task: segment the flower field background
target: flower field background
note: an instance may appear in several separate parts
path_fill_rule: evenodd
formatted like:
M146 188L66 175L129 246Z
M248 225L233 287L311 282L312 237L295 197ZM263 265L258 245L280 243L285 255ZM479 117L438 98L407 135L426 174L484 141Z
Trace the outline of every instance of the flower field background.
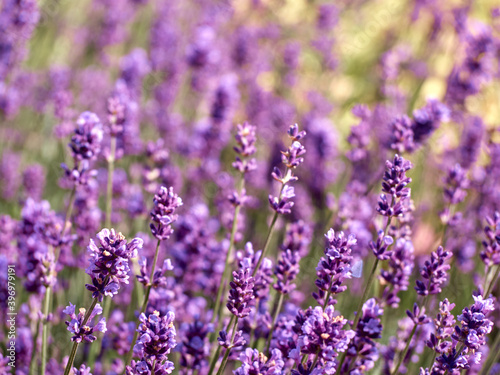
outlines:
M476 374L500 374L500 131L500 5L494 1L296 0L80 0L2 0L0 10L0 374L153 375L176 374L189 375Z

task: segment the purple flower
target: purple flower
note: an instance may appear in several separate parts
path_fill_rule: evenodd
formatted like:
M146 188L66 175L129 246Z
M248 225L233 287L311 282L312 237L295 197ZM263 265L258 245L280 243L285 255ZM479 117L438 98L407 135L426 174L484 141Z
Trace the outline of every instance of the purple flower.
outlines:
M137 257L137 250L142 248L143 244L143 240L137 237L127 244L126 238L120 233L117 234L114 229L103 229L97 235L97 243L91 239L88 248L88 252L90 255L90 264L86 271L92 278L92 284L86 284L86 288L92 292L92 297L97 298L102 301L104 294L111 297L117 293L121 283L129 284L128 283L130 269L129 264L130 259Z
M230 282L230 288L227 307L231 313L239 318L243 318L249 315L251 309L250 307L250 303L254 298L254 286L255 280L251 275L251 267L245 267L241 269L233 272L233 281Z
M227 349L229 349L245 345L246 341L243 337L243 332L242 330L238 331L236 331L232 344L231 343L231 335L227 335L229 333L224 330L219 332L219 335L217 339L219 345Z
M156 269L154 273L152 283L150 277L150 273L147 267L147 258L142 256L139 261L140 271L140 275L136 275L138 281L142 284L146 286L151 283L153 288L165 288L167 285L167 279L165 273L174 269L171 263L171 259L166 259L160 269Z
M413 140L413 130L412 128L413 124L411 119L405 115L396 117L391 123L390 126L392 132L390 142L390 148L394 150L399 153L402 153L406 151L411 152L415 146Z
M33 164L25 169L22 177L23 181L24 188L27 196L32 198L36 201L38 201L42 198L43 192L45 185L45 172L43 166L37 164Z
M152 359L161 362L167 358L167 356L176 345L176 331L174 324L175 314L170 311L161 317L160 312L156 311L148 316L147 317L144 313L139 316L140 323L137 330L140 334L134 347L134 353L144 360L150 360Z
M450 268L450 265L445 262L452 257L452 253L445 250L440 246L436 252L432 252L430 259L425 261L425 265L420 271L421 276L428 281L424 282L417 280L415 289L419 295L425 296L431 294L437 294L441 292L441 287L447 280L447 272Z
M334 229L330 229L325 236L327 240L327 246L325 249L325 256L321 258L316 269L317 277L315 284L319 289L317 293L313 293L313 297L321 304L324 303L324 299L329 292L333 300L326 303L330 304L335 303L335 296L348 288L343 284L345 280L351 278L351 265L352 261L351 248L358 242L353 234L345 236L343 232L338 232L336 236Z
M392 251L387 250L389 246L393 244L394 240L391 236L385 236L383 231L379 229L377 240L376 242L372 241L370 242L369 246L375 256L380 260L389 260L392 255Z
M83 324L86 313L85 308L80 308L78 314L75 313L75 305L70 304L63 311L64 313L70 315L71 320L66 322L68 332L69 330L73 335L70 340L79 343L83 341L92 342L96 340L96 337L92 334L97 331L106 332L106 319L102 318L96 323L92 324L93 319L98 315L102 314L102 308L98 303L91 313L85 324Z
M300 254L297 252L293 252L290 250L286 250L281 253L281 258L277 264L274 272L277 278L277 282L273 286L277 291L283 294L287 294L294 290L296 286L293 282L299 272L299 262L301 258Z
M173 187L168 188L162 186L154 197L153 201L154 205L150 215L152 220L150 227L153 236L159 240L167 240L173 232L171 224L176 221L178 217L175 213L176 209L183 204L182 200L178 195L173 192Z
M383 309L376 302L374 297L364 303L361 317L356 328L355 335L351 341L347 350L346 360L343 365L342 372L352 368L352 374L361 373L372 369L379 356L378 350L373 340L381 337L382 329L382 325L380 321L380 317L383 313Z
M233 163L233 167L242 173L246 173L256 169L256 162L254 158L248 159L249 156L253 155L256 151L255 145L256 139L256 130L255 126L252 126L246 122L242 125L237 125L237 133L235 137L238 145L234 147L235 152L239 155Z
M483 249L480 254L482 261L486 264L487 268L500 263L500 244L498 240L500 237L500 213L496 211L493 217L487 217L486 221L488 225L484 227L484 232L486 239L482 241Z
M449 170L444 182L445 183L444 196L446 202L456 205L464 200L467 194L466 190L469 186L469 182L466 176L466 172L461 168L460 164L457 164Z
M254 375L258 374L267 375L282 375L284 367L284 362L282 358L282 353L277 349L272 350L270 359L256 349L247 348L240 354L239 359L242 364L239 368L234 371L234 375Z
M132 360L131 365L126 367L126 374L129 375L167 375L172 373L174 369L174 364L168 360L163 363L158 363L151 359L142 360L137 362L134 360ZM154 363L154 374L152 373Z
M318 353L319 358L326 362L333 362L338 353L346 351L352 338L354 337L354 331L342 329L349 322L341 315L335 314L334 305L329 305L324 309L318 306L307 312L302 324L300 333L298 339L296 349L292 350L290 357L300 361L300 355L305 354L314 354Z
M454 332L454 327L456 322L455 318L451 312L455 306L455 303L450 303L448 299L445 299L439 303L439 311L435 320L434 319L435 332L431 334L430 339L426 343L428 347L440 354L447 352L451 347L451 342L447 341Z
M377 210L381 215L390 217L395 216L402 216L405 211L405 201L408 200L411 194L411 189L406 186L411 182L411 178L406 176L406 172L413 167L411 163L403 158L396 154L392 162L390 161L386 161L386 169L384 173L382 185L382 191L384 194L380 195ZM389 196L391 198L391 202L387 201Z
M74 367L73 366L73 371L74 375L92 375L90 367L86 367L85 364L82 364L78 369Z
M181 328L181 336L183 340L180 346L180 351L181 355L180 360L180 366L189 369L199 370L205 367L207 363L206 357L209 355L209 347L207 344L207 340L209 333L213 331L213 325L204 323L200 320L196 320L190 324L185 323Z
M430 320L425 313L425 307L419 308L418 304L414 302L413 310L406 310L406 312L407 316L411 319L415 326L416 325L421 325L426 324L430 322Z
M312 232L310 226L302 220L298 220L288 226L285 235L282 246L281 245L282 250L290 250L293 252L298 252L301 257L307 255L312 237Z
M290 201L294 196L295 198L294 188L285 184L279 198L269 195L269 202L273 210L280 214L287 214L291 213L291 209L295 203Z
M87 160L94 160L100 152L102 139L103 139L103 132L102 125L96 114L89 112L83 112L76 121L77 126L69 144L70 149L72 150L72 156L76 161Z
M445 122L449 120L450 111L445 105L434 99L430 99L423 108L415 110L413 113L413 137L416 145L421 145L439 126L441 122Z

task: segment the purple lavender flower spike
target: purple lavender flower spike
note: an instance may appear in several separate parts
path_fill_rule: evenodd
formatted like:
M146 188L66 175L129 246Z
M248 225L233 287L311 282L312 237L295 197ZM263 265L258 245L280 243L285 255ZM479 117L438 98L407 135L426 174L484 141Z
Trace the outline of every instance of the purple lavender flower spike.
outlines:
M355 335L351 341L347 350L346 360L343 365L342 372L352 369L353 373L360 373L371 370L379 357L378 349L373 340L381 337L382 327L380 317L383 313L383 309L376 302L375 298L371 298L365 302L362 308L361 317L357 325Z
M103 137L103 132L102 125L96 114L89 112L83 112L76 121L77 127L69 145L70 149L72 150L72 154L75 160L79 161L84 160L93 160L99 154Z
M318 292L313 293L313 297L321 304L325 304L324 300L327 294L334 297L348 288L343 284L345 280L351 278L351 265L352 261L351 248L358 242L353 234L345 236L343 232L338 232L336 235L334 230L331 228L325 236L327 240L327 246L325 249L325 256L321 258L316 268L317 278L315 283L318 288ZM325 302L328 304L333 304L337 301L334 299Z
M171 224L177 220L178 215L175 214L176 209L183 204L182 200L178 195L173 192L173 187L167 188L162 185L154 198L154 206L150 214L152 219L150 226L151 232L156 239L161 240L167 240L173 232Z
M129 274L130 270L129 263L130 259L137 257L137 250L142 248L144 241L140 238L136 238L128 243L125 238L121 233L116 233L114 229L103 229L97 235L97 243L91 239L88 247L88 251L90 255L90 264L86 271L92 278L92 284L86 284L86 288L92 292L92 297L102 301L104 295L112 297L117 293L121 283L128 284Z
M469 181L466 176L466 171L463 170L459 163L450 169L445 179L444 180L445 184L444 195L445 200L450 204L457 204L463 201L467 194L466 190L469 185Z
M207 364L206 356L207 357L209 353L209 348L207 344L208 335L213 331L213 324L207 324L200 320L196 320L190 324L184 323L181 327L181 333L179 336L183 337L183 341L180 345L180 350L181 356L179 366L189 369L202 370Z
M435 320L434 319L435 332L431 334L430 339L426 343L427 346L439 354L447 353L451 347L451 342L448 340L454 332L454 328L456 321L454 316L451 312L455 306L455 303L450 303L448 299L445 299L439 303L439 311Z
M148 316L143 313L139 318L140 322L141 322L137 330L140 335L134 347L134 351L139 357L147 360L152 359L156 360L160 362L167 358L167 356L176 345L176 331L174 324L175 314L170 311L161 316L159 312L156 311Z
M255 279L251 275L251 268L243 268L233 272L233 280L230 284L229 298L228 299L227 307L231 313L239 318L243 318L249 315L251 308L250 303L254 298L254 287Z
M450 268L450 265L445 262L452 257L452 253L445 250L440 246L437 250L431 254L430 260L426 260L423 268L421 269L420 274L426 282L416 280L416 284L415 289L419 295L426 296L430 294L437 294L441 293L441 287L447 280L447 272Z
M36 201L41 200L46 181L44 167L38 164L33 164L25 169L23 175L23 183L25 191L27 196L32 198Z
M382 185L382 192L384 193L379 198L377 210L381 215L390 217L395 216L401 216L404 214L406 205L404 203L411 196L411 189L406 186L411 182L411 178L406 176L406 172L413 167L411 163L403 158L396 154L392 162L390 161L386 161L386 169L384 173ZM387 201L389 196L391 198L391 202Z
M285 364L282 358L282 353L277 349L272 350L270 359L256 349L247 348L240 354L239 359L242 365L234 371L234 375L251 375L255 374L270 375L277 375L282 373Z
M397 117L392 121L390 125L392 133L389 147L399 153L402 153L406 151L409 152L413 151L415 147L413 139L413 130L412 128L413 124L411 119L407 115L403 115Z
M290 250L286 250L281 253L281 257L276 267L274 272L276 276L277 280L273 287L280 293L287 294L294 290L296 286L293 282L299 272L299 262L301 258L299 252L293 252Z
M384 231L379 230L377 240L376 242L371 241L369 245L374 255L381 261L390 259L392 255L392 251L387 250L389 246L393 244L394 241L392 237L384 235Z
M91 370L91 368L86 366L85 364L82 364L78 369L74 367L73 366L73 371L74 375L92 375Z
M449 120L450 112L446 106L435 99L430 99L423 108L414 111L413 116L413 136L415 144L420 145L431 135L440 124L441 122L445 122Z
M497 264L500 264L500 244L497 238L500 238L500 212L495 212L494 217L487 217L486 220L488 225L484 227L484 232L486 239L482 241L483 249L480 254L480 257L487 267L490 267Z
M256 140L256 130L255 126L252 126L246 122L242 125L238 125L237 128L236 140L239 145L234 147L235 152L239 155L233 163L233 167L242 173L247 173L256 169L257 167L255 159L253 158L247 160L248 157L252 155L256 152L255 144Z
M224 330L219 332L219 335L217 339L219 345L224 348L229 349L236 347L242 346L246 344L246 340L243 337L243 332L242 330L238 331L235 333L233 341L231 345L231 335L230 335Z
M290 201L294 196L295 198L294 188L290 186L286 185L283 188L280 198L269 195L269 202L273 210L279 214L287 214L291 213L291 209L295 203Z
M168 360L164 363L155 363L155 361L151 359L146 360L142 360L137 362L134 360L131 361L131 365L126 367L126 375L167 375L172 373L174 369L174 364ZM152 374L153 368L154 364L154 374Z
M71 341L80 343L81 341L92 342L96 340L96 337L92 333L99 331L104 333L107 330L106 325L106 319L102 318L95 324L90 323L96 316L102 314L102 307L97 303L84 326L83 322L86 312L85 308L80 308L78 314L75 313L75 305L70 304L63 312L70 316L71 320L66 322L67 328L73 335Z

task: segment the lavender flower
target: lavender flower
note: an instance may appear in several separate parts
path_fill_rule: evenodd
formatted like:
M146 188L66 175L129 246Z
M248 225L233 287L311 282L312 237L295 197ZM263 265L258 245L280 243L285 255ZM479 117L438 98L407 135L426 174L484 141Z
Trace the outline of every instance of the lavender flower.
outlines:
M411 119L407 115L403 115L397 117L392 121L390 125L392 133L390 143L390 148L398 152L398 153L402 153L406 151L411 152L415 146L413 140L413 130L412 128L413 124Z
M69 146L72 151L73 158L78 161L95 159L99 153L101 148L101 142L103 138L103 132L102 125L96 114L89 112L83 112L76 121L77 126L69 144Z
M448 121L450 112L448 108L437 100L432 99L427 101L427 105L422 108L414 111L413 116L413 124L412 128L413 132L413 136L415 144L420 145L431 135L440 124L442 122Z
M443 354L447 352L451 349L451 342L448 340L454 332L454 327L456 322L455 318L451 312L455 306L455 303L450 303L448 299L445 299L439 303L439 311L436 318L434 320L435 332L431 334L430 339L426 343L428 347L429 347L439 354Z
M78 369L74 367L73 366L73 371L74 375L92 375L90 367L85 366L85 364L82 364Z
M227 307L231 313L239 318L243 318L249 315L251 309L250 307L250 303L254 298L254 286L255 280L251 275L251 268L244 268L233 272L233 280L230 284L229 298L228 299Z
M463 170L459 163L450 169L444 181L445 185L444 194L445 201L451 204L455 205L463 201L468 193L464 190L469 187L469 182L466 176L466 171Z
M325 249L325 257L321 258L316 268L317 276L315 283L319 290L317 293L313 293L313 297L320 303L325 303L329 304L337 302L334 300L330 303L330 296L328 301L324 301L326 294L334 297L348 288L343 284L345 280L351 278L351 265L353 258L351 254L351 248L358 242L352 233L346 237L343 232L339 232L336 236L334 229L330 229L325 236L327 240L327 246Z
M242 173L246 173L256 169L256 162L254 158L248 159L247 158L252 155L256 152L255 144L256 140L256 128L246 122L242 125L238 125L237 128L236 140L239 145L234 147L235 152L239 155L233 163L233 167Z
M500 264L500 244L497 238L500 238L500 213L496 211L493 217L487 217L486 220L488 225L484 227L484 232L486 239L482 241L483 249L480 254L480 257L487 267L490 267L497 264Z
M132 359L131 365L126 367L126 375L152 375L153 367L154 365L154 375L167 375L172 373L174 369L174 364L168 360L164 363L157 363L152 359L148 359L146 360L142 360L137 362Z
M86 288L92 292L92 297L102 301L104 295L112 297L118 292L121 283L128 284L129 274L130 270L129 263L130 259L137 257L137 250L142 248L144 241L140 238L134 238L129 244L121 233L116 233L114 229L103 229L97 235L97 243L91 239L88 248L88 252L90 255L90 264L86 271L92 278L92 284L86 284Z
M295 203L290 201L294 196L295 198L294 188L285 184L279 198L269 195L269 202L273 210L280 214L287 214L291 213L291 209Z
M441 287L447 280L447 271L450 269L450 265L445 262L452 257L452 253L445 250L440 246L437 251L432 253L430 259L425 261L425 265L420 271L421 276L428 282L423 282L419 280L416 280L416 285L415 289L419 295L426 296L430 294L437 294L441 293Z
M139 320L141 322L137 330L140 335L134 347L134 352L140 357L147 360L152 359L161 362L167 358L167 356L176 345L176 331L174 325L175 314L170 311L161 317L160 312L156 311L148 316L147 317L144 313L140 315Z
M183 204L182 199L175 194L172 187L168 189L162 185L154 198L154 206L150 214L152 219L150 226L151 232L156 239L161 240L167 240L173 232L171 224L176 221L178 216L175 214L175 210Z
M412 190L406 186L411 182L411 178L406 176L406 172L413 167L411 163L403 158L396 154L392 162L386 160L386 169L384 173L382 185L382 191L384 194L380 195L377 210L381 215L390 217L395 216L402 216L405 211L405 206L404 202L409 199ZM387 197L391 197L391 202L388 201Z
M290 250L286 250L281 253L281 257L276 267L274 272L277 278L277 282L273 286L278 292L283 294L287 294L294 290L296 286L293 282L299 272L299 262L301 258L299 252L293 252Z
M79 343L83 341L92 342L96 340L96 337L92 333L99 331L103 333L107 331L105 318L101 318L97 323L93 324L91 322L96 316L102 314L102 308L98 303L92 311L85 324L83 324L86 313L86 309L80 307L78 314L75 313L75 305L70 304L63 312L69 315L71 319L70 321L66 321L67 329L69 331L73 334L71 341Z
M204 323L200 320L196 320L190 324L184 324L181 328L181 336L183 340L180 346L180 350L181 356L180 361L180 365L188 370L193 369L200 370L206 366L206 358L209 352L207 342L208 334L213 331L213 325Z
M242 364L239 368L234 371L234 375L253 375L257 374L268 375L281 375L284 368L284 362L282 358L282 353L277 349L272 350L270 359L256 349L247 348L240 354L239 359Z

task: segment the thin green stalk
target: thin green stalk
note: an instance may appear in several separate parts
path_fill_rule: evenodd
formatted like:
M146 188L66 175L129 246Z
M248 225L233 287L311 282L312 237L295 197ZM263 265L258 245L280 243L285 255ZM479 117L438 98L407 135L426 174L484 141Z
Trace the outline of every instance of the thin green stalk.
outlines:
M270 242L274 227L278 217L278 213L276 212L273 217L266 239L265 244L257 263L253 271L252 276L253 277L255 277L266 254L268 250Z
M391 374L393 375L397 374L399 369L405 358L408 352L411 342L412 339L416 331L418 325L416 324L415 324L408 339L404 350L401 354L397 364L394 370Z
M490 371L492 367L496 364L500 355L500 332L497 332L497 334L494 341L489 354L487 358L483 369L481 370L480 375L486 375L490 374Z
M272 337L275 325L277 321L278 316L281 310L284 298L284 293L280 292L277 307L275 311L272 323L267 341L266 349L266 353L269 354L270 347L272 339Z
M110 154L108 160L108 175L107 184L106 207L106 218L105 227L109 229L111 225L112 205L112 200L113 182L112 184L113 179L114 167L116 148L116 137L111 135Z
M51 292L51 288L49 285L46 289L44 300L44 317L42 329L42 347L41 360L42 358L41 365L41 374L45 374L46 367L47 361L48 337L49 324L48 319L49 312L50 308ZM35 350L35 347L32 349Z
M210 367L208 374L212 374L220 354L221 347L222 346L218 345L217 346L216 352L215 352L211 362ZM233 322L236 316L232 315L227 327L229 331L229 327L233 324Z
M223 358L221 365L218 370L217 375L219 375L223 374L226 365L228 360L228 358L234 342L234 338L236 333L238 321L238 317L236 317L233 328L233 330L229 347L226 351Z
M140 313L138 314L140 315L146 311L147 306L150 293L152 286L153 279L159 252L160 241L158 239L155 253L148 285L146 291ZM137 328L134 333L133 339L131 345L131 347L126 357L125 362L125 366L129 365L133 355L133 348L137 339L138 335ZM124 370L123 374L126 371Z
M278 217L278 212L275 212L266 238L265 244L257 263L253 271L252 276L255 277L265 256L267 253L274 227ZM280 189L279 198L280 199L281 199L282 193L284 188L286 184L282 183L282 185ZM284 176L287 176L289 171L289 170L288 166L285 170Z
M484 293L484 298L486 298L491 292L496 283L498 277L500 273L500 265L498 265L494 275L491 281L485 294Z
M75 359L79 343L75 341L72 348L67 364L65 370L64 375L69 375L70 372L73 366L74 360ZM92 303L88 311L87 311L82 323L82 326L86 325L90 317L90 316L94 309L97 303L97 298L94 298Z
M76 185L71 191L70 195L70 199L66 210L65 217L62 229L61 230L61 237L65 234L72 212L76 196ZM60 246L55 249L55 263L56 265L60 254Z
M40 327L40 319L38 319L36 326L36 330L33 339L32 353L31 358L29 374L31 375L35 375L36 371L35 369L37 361L36 360L36 352L37 343L39 335Z
M224 270L219 284L213 315L210 323L214 323L215 319L217 318L221 303L223 289L223 285L225 281L228 277L228 273L230 269L230 260L232 256L232 250L234 246L234 241L237 230L237 226L238 218L241 207L239 204L235 209L234 213L229 245L226 255ZM244 188L244 175L240 179L239 194L241 194Z

